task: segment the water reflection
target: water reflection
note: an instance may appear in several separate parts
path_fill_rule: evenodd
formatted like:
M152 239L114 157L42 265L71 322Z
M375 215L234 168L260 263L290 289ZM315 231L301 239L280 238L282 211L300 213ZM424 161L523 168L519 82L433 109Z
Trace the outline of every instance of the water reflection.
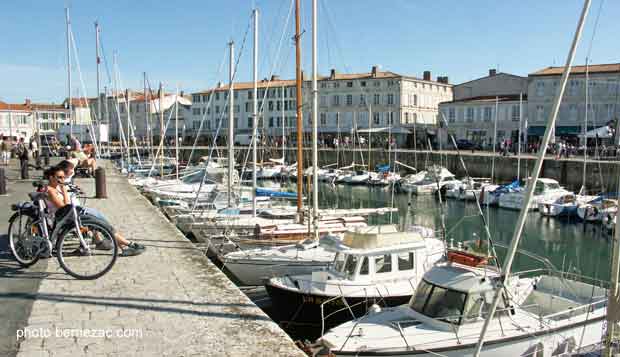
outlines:
M568 270L600 279L609 279L610 243L608 234L604 232L600 225L589 224L543 217L537 212L529 212L527 218L522 240L519 248L536 253L546 258L559 269ZM351 186L321 184L319 188L319 197L321 208L357 208L389 206L393 200L394 204L399 210L399 214L371 217L370 224L387 223L403 223L407 211L409 196L405 194L392 194L391 189L379 187ZM461 241L487 237L480 218L475 203L449 200L445 204L445 219L449 240ZM411 196L410 214L407 219L409 223L424 225L439 230L441 226L441 211L437 199L432 196ZM519 212L496 208L484 209L485 219L488 219L490 232L495 242L508 246L513 233ZM523 270L543 267L531 258L520 255L515 259L514 270ZM502 259L505 249L497 248L498 254Z

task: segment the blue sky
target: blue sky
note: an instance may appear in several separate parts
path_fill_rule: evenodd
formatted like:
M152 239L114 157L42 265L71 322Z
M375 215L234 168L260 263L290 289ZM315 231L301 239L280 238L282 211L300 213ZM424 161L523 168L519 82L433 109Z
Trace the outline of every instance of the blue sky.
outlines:
M73 71L73 94L95 95L94 21L98 19L102 29L102 42L111 71L114 50L118 53L119 75L124 87L142 89L142 72L146 72L153 87L161 81L169 91L178 86L187 92L204 89L227 77L227 62L220 72L229 39L234 39L239 53L254 4L261 10L260 33L260 78L266 77L272 72L290 78L294 72L293 16L285 26L292 0L219 1L211 0L161 1L81 0L21 0L3 2L0 16L0 100L18 102L30 97L33 101L61 101L66 95L66 61L64 7L69 5L84 87L80 82L77 66ZM434 76L447 75L452 83L459 83L485 75L489 68L497 67L500 71L523 75L544 67L563 64L583 4L583 0L465 1L427 0L319 0L319 70L327 74L332 67L341 72L367 72L372 65L380 65L382 69L420 77L424 70L431 70ZM618 1L604 0L594 42L591 37L602 0L593 0L590 16L577 56L577 62L582 64L591 45L591 63L618 63L619 46L614 36L620 32L620 22L615 21L620 13ZM304 39L304 70L310 71L310 0L302 0ZM238 80L251 80L251 33L249 33L239 65ZM281 37L285 38L278 56L277 49ZM103 86L109 83L103 70Z

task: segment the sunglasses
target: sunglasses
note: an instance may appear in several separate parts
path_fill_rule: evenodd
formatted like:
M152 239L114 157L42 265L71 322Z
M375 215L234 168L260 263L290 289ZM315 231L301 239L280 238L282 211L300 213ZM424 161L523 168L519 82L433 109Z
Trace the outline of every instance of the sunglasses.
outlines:
M65 178L65 176L55 176L55 179L60 180L64 180Z

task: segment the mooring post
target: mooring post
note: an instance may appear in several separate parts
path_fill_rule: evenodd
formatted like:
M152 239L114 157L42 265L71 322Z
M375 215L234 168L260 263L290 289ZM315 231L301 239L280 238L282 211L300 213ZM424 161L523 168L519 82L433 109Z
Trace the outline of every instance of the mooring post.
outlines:
M95 187L96 191L95 198L102 199L107 198L105 170L101 167L100 167L95 170Z

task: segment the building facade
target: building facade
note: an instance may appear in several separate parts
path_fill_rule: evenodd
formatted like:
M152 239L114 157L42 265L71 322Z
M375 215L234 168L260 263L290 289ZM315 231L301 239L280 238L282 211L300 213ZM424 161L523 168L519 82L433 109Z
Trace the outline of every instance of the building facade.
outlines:
M498 73L492 68L487 76L460 84L454 86L454 100L440 104L441 126L450 134L454 135L456 139L468 140L485 148L491 148L494 140L498 143L508 140L518 142L520 129L522 133L521 139L525 140L525 128L527 121L527 100L528 78L505 73Z
M102 122L108 124L110 139L116 141L121 141L121 126L125 140L133 134L138 142L149 142L151 137L158 140L161 134L161 128L165 128L165 136L174 138L177 122L178 126L179 136L184 136L188 129L186 120L189 116L191 105L191 100L181 95L167 93L162 96L161 105L159 96L155 93L145 95L140 92L127 91L114 95L102 96L100 100L93 98L89 100L91 109L94 113L99 113L99 103L101 103ZM178 101L178 123L176 107ZM163 112L163 127L161 124Z
M430 72L425 72L423 80L386 71L379 71L375 65L369 73L353 74L341 74L332 69L329 76L320 76L318 82L318 128L320 135L324 138L340 134L345 135L361 129L394 127L395 132L407 132L416 125L425 126L433 126L437 123L438 103L452 99L452 85L448 84L447 77L440 77L435 81L431 80ZM265 79L258 83L259 113L259 127L264 134L273 137L289 136L296 128L296 92L294 80L282 80L275 76L269 80ZM212 137L220 124L223 129L219 133L220 138L227 135L228 117L228 85L219 85L218 87L205 91L192 94L192 129L197 131L202 120L203 133ZM252 128L253 90L253 82L234 83L234 116L236 133L251 133ZM302 86L304 132L309 132L311 128L310 114L309 110L311 101L311 82L305 77Z
M615 120L618 116L618 105L620 98L619 86L620 82L620 64L597 64L587 66L574 66L571 71L562 101L555 130L555 136L571 142L576 142L586 127L586 113L587 115L587 131L604 126ZM536 137L542 137L550 114L553 101L556 94L564 67L548 67L528 75L528 109L529 124L528 135ZM588 73L587 87L588 99L586 108L586 69Z

